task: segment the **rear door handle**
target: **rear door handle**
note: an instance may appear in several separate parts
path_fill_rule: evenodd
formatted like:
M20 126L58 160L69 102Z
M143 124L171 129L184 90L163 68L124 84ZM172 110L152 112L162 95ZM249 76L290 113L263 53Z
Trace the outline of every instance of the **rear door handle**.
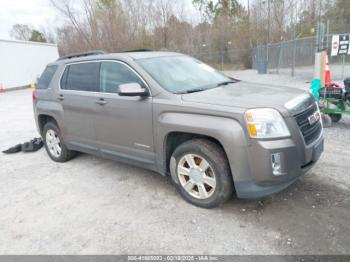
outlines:
M61 94L56 98L61 101L64 100L64 96L65 95Z
M106 102L103 98L101 98L97 101L95 102L100 105L104 105L107 104L107 100Z

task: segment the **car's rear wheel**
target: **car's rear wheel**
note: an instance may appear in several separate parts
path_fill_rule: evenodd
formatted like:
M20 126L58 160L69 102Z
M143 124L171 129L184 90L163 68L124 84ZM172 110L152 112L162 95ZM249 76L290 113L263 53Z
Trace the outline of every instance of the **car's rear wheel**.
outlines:
M179 192L185 200L197 206L205 208L211 208L219 206L227 200L233 193L233 181L227 159L225 153L221 147L215 143L205 139L195 139L185 142L176 148L171 158L170 168L172 178Z
M340 114L329 114L329 116L330 116L333 123L336 123L340 121L342 117L342 115Z
M46 150L51 159L57 162L65 162L70 160L76 155L75 151L68 150L63 141L61 136L60 131L56 124L52 122L47 122L49 123L46 123L43 129L43 138Z

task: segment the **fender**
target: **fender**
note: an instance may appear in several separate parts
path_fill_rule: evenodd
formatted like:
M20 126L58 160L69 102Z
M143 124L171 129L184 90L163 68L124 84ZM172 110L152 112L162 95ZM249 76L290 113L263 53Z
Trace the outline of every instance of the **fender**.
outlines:
M62 133L65 131L60 128L64 127L63 122L63 109L61 104L53 101L45 100L39 100L37 103L35 108L36 112L36 119L38 130L40 133L39 124L39 116L42 115L46 115L51 117L55 119Z
M157 120L158 120L155 137L155 142L159 169L163 175L166 170L166 141L169 134L173 132L182 132L211 137L220 142L224 149L230 164L231 171L234 180L238 180L249 171L249 166L246 160L247 152L247 141L244 130L238 121L230 118L210 115L195 114L171 112L167 112L160 115Z

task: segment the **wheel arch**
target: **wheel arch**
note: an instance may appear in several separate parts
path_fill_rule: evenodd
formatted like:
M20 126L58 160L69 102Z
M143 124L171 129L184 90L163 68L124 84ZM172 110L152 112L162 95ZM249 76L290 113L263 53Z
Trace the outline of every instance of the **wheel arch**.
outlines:
M57 121L52 115L46 114L39 114L38 117L38 126L40 134L42 135L43 129L46 123L51 122L55 123L57 126L58 128L59 126Z
M243 129L239 122L236 120L224 117L216 116L191 114L171 113L164 113L159 119L156 136L156 145L158 154L158 163L160 172L164 175L169 175L170 159L172 153L178 145L190 139L197 138L202 138L207 139L219 145L223 150L228 160L230 167L232 176L234 180L237 176L232 167L241 163L242 156L245 152L240 151L247 148L247 140Z
M227 158L227 154L223 146L219 140L211 136L195 133L173 131L171 132L170 132L166 135L164 145L163 143L164 148L164 152L165 158L164 158L166 170L167 173L171 170L169 169L170 165L170 160L171 156L177 147L183 143L189 140L198 139L205 139L210 141L216 144L222 149L226 156Z

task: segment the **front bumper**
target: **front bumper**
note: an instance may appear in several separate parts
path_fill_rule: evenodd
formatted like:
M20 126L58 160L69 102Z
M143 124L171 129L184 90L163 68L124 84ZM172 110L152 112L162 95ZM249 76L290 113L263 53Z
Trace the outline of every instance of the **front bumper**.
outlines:
M322 135L310 145L306 146L304 142L290 138L270 141L255 141L250 143L246 150L246 158L249 164L245 166L249 170L245 170L246 174L235 181L235 185L236 193L239 198L260 198L281 191L286 188L298 179L302 175L306 173L318 160L323 151L324 140ZM273 174L271 159L271 154L280 153L282 166L281 164L282 175L277 176Z

